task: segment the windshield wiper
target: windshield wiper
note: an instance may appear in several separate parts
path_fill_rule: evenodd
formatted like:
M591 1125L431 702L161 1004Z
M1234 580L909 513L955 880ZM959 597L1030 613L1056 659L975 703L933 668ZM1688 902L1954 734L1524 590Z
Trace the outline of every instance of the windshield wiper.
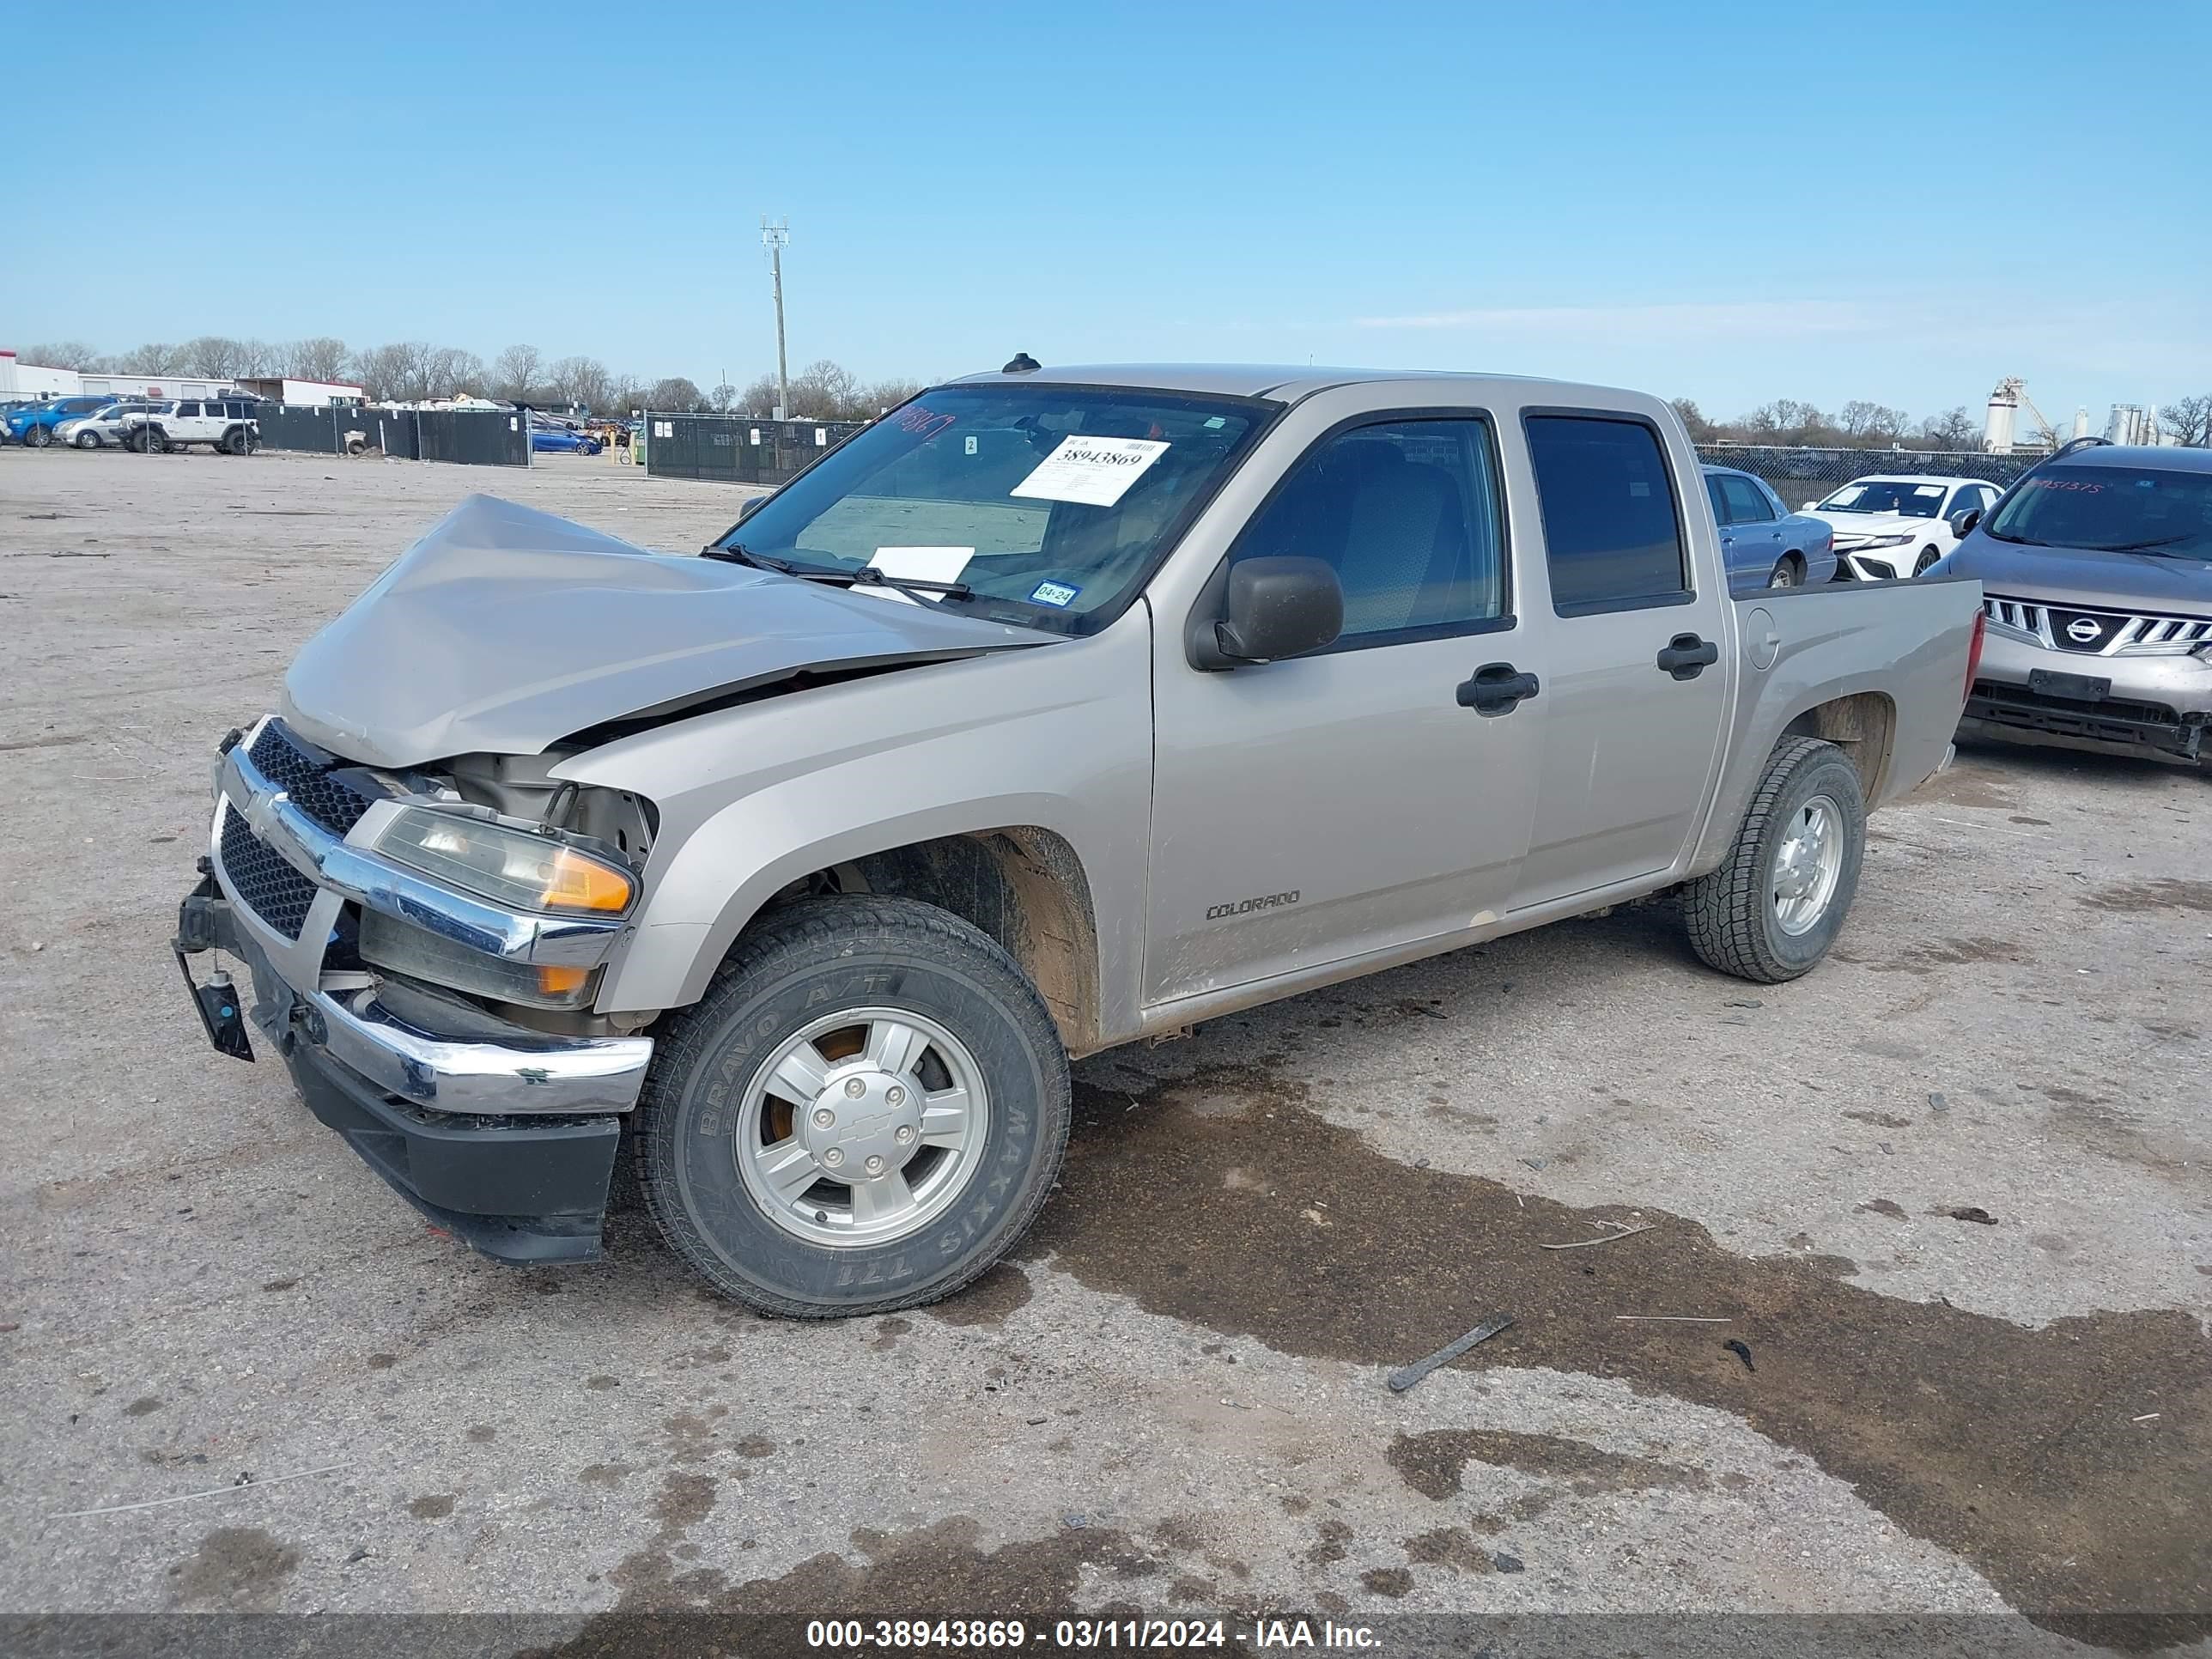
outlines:
M2092 550L2100 551L2146 551L2177 544L2194 539L2197 533L2193 532L2181 534L2126 544L2097 547Z
M759 568L799 579L846 586L888 586L918 599L926 594L965 601L975 598L972 589L962 583L892 577L869 565L850 572L800 566L787 561L753 552L740 544L711 544L702 549L699 556Z
M717 561L742 564L787 574L798 574L797 568L784 561L754 553L739 544L709 544L700 550L699 556Z

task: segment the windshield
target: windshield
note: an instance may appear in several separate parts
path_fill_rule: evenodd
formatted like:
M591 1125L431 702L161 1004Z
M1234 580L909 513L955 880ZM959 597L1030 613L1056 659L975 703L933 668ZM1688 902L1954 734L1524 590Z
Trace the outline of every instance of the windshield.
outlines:
M2136 550L2212 559L2212 473L2102 465L2056 470L2029 477L2001 505L1984 528L1999 541L2100 551Z
M719 544L808 570L852 572L872 565L887 577L962 583L973 598L942 601L961 613L1076 632L1093 613L1109 614L1144 580L1196 508L1228 471L1273 406L1255 400L1072 386L985 385L935 389L855 434L729 532Z
M1820 503L1815 511L1893 514L1919 518L1936 518L1948 489L1946 485L1878 480L1856 483L1846 485Z

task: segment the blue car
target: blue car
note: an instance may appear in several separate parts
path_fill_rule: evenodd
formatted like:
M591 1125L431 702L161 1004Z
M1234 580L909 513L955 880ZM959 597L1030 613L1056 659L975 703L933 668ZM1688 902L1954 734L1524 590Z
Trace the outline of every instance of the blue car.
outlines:
M1821 520L1791 513L1761 479L1741 471L1707 465L1704 471L1732 588L1737 592L1824 584L1833 579L1837 568L1831 526Z
M602 451L602 444L587 434L569 428L550 427L533 427L532 433L532 451L545 453L577 453L587 455L599 455Z
M62 422L93 414L117 400L111 397L70 396L49 398L21 405L5 411L5 428L9 440L34 447L43 447L55 441L55 429Z

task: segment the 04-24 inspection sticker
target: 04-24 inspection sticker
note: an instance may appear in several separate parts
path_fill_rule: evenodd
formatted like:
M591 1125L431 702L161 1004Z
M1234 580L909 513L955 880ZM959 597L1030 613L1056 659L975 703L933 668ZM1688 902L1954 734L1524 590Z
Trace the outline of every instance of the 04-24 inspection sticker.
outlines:
M1073 435L1066 438L1008 494L1012 496L1106 507L1115 506L1127 491L1171 446L1165 441Z

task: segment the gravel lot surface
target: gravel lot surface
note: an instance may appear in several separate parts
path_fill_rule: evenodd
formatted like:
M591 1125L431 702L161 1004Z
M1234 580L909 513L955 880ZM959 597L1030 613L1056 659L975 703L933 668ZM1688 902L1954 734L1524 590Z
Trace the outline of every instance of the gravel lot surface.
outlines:
M1355 1617L1427 1610L2212 1611L2212 777L2046 750L1980 750L1875 824L1856 907L1833 959L1804 981L1762 990L1702 969L1663 908L1558 926L1208 1025L1191 1041L1085 1061L1065 1186L1018 1257L953 1304L904 1316L825 1326L762 1321L702 1294L632 1211L615 1218L605 1267L519 1273L471 1255L434 1232L297 1103L280 1067L225 1061L205 1047L166 947L204 836L214 741L268 708L289 655L430 521L471 490L507 495L667 550L690 551L733 519L738 493L574 457L519 473L387 461L0 452L0 840L23 882L0 920L1 1233L0 1612L191 1609L636 1611L1297 1607ZM1497 1311L1519 1322L1401 1397L1382 1378ZM163 1507L67 1519L63 1513L230 1487ZM1651 1231L1565 1253L1611 1219Z

